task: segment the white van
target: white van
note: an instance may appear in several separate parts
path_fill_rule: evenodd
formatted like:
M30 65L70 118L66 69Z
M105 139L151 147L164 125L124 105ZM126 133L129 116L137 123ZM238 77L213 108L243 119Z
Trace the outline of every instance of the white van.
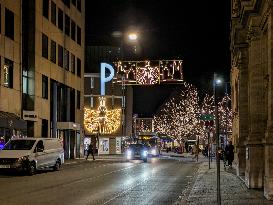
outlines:
M4 147L0 152L0 168L5 170L10 169L14 169L20 171L25 171L31 175L35 174L36 170L40 170L49 168L53 168L55 170L59 170L61 165L64 163L64 152L63 148L62 143L59 139L53 138L21 138L19 139L11 139Z

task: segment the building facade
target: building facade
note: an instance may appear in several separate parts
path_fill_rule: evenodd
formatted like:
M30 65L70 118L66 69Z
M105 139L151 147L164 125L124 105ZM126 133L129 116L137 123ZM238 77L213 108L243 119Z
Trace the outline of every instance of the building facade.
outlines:
M4 12L9 20L1 19L1 26L4 30L5 35L1 35L2 47L0 55L2 60L1 68L1 85L0 94L2 98L0 108L1 111L13 113L21 117L27 123L26 135L29 137L57 137L63 140L64 144L66 158L72 158L80 156L83 127L83 95L84 87L83 76L85 20L84 0L12 0L10 1L0 1L1 7L1 12Z
M237 169L237 174L243 177L248 188L264 188L264 195L268 200L273 200L273 119L273 77L273 52L272 54L273 46L273 2L265 0L232 0L231 39L231 45L232 67L231 73L232 91L233 129L233 138L235 146L235 165Z
M125 138L132 136L132 120L133 98L133 89L129 86L126 87L119 84L113 83L113 81L106 83L105 90L105 95L102 96L100 92L100 73L85 73L85 77L84 82L85 82L84 103L84 125L85 139L84 143L86 150L91 142L98 150L98 154L122 154L122 144Z

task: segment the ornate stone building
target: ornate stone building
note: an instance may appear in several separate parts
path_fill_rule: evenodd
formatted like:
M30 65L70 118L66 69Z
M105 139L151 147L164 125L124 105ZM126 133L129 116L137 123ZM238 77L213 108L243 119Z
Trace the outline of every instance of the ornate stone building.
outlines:
M233 138L235 146L235 165L237 169L237 174L241 176L245 179L245 184L250 188L260 188L264 187L264 195L268 200L273 200L273 1L267 0L232 0L231 39L231 45L232 67L231 73L232 89L232 108L234 112L233 127Z

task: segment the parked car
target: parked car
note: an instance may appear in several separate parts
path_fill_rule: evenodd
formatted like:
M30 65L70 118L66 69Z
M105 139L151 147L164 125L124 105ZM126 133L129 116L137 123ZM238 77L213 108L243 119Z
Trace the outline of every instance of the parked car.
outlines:
M140 159L144 161L145 162L147 162L148 156L148 147L142 144L130 144L127 150L126 151L126 158L127 160L136 159Z
M4 147L0 152L0 169L8 170L11 169L18 171L22 171L26 172L30 175L36 174L36 170L41 170L49 168L53 168L55 170L59 170L61 165L64 163L64 152L63 148L62 143L59 139L53 138L22 138L18 139L11 139Z

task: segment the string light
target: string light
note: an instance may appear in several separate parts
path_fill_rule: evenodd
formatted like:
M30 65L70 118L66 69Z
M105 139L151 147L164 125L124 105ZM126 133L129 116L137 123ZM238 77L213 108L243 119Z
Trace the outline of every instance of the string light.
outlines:
M182 68L182 60L154 60L150 61L123 61L115 62L114 65L116 72L114 79L114 83L118 83L125 82L126 84L130 84L151 85L158 84L168 82L176 83L177 82L181 83L183 81ZM122 80L122 77L126 78Z
M112 134L117 132L121 125L121 109L117 109L107 110L105 103L106 99L103 97L99 97L100 104L97 110L93 110L88 108L84 108L84 125L87 131L93 134L97 133L104 134Z

